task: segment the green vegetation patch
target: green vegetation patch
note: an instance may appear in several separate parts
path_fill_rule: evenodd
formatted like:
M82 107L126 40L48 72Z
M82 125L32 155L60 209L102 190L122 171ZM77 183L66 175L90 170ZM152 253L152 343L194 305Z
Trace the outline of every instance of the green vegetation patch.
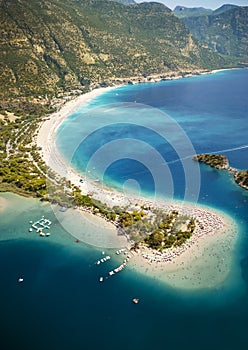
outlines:
M196 161L204 163L211 166L212 167L218 169L226 169L229 167L229 163L227 157L221 154L198 154L200 155L196 155L193 159Z

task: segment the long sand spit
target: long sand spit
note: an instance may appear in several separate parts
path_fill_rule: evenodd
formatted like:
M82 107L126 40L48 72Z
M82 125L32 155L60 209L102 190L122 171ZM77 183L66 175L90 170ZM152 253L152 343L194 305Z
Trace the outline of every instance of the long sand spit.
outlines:
M79 181L83 176L79 174L66 163L56 146L56 132L63 121L75 110L93 98L101 94L114 88L114 87L96 89L73 100L66 103L60 110L44 120L39 129L36 141L37 146L41 148L41 155L43 159L49 167L62 177L66 178L79 187L84 194L90 193L93 197L110 206L118 205L123 206L137 203L167 209L165 210L178 209L182 213L193 215L204 225L204 230L195 236L188 244L184 246L181 252L173 254L173 259L167 260L157 254L146 248L142 247L138 253L134 253L130 263L130 267L155 278L157 278L175 287L181 288L192 289L211 288L223 282L228 276L233 260L233 252L237 238L238 228L236 224L230 217L223 213L204 206L190 204L190 203L150 201L146 199L136 198L99 185L92 181L88 180L82 183ZM123 237L118 241L117 234L117 230L113 228L113 240L117 246L124 245ZM89 229L87 233L88 240L86 243L92 244L90 237L96 237L94 228L93 230L89 224ZM81 215L85 219L88 214L78 210L73 214L66 214L69 215ZM92 214L91 222L98 220L99 227L103 223L103 219L96 218ZM69 222L66 229L70 232L70 226ZM75 223L77 220L70 220ZM109 243L112 239L108 238Z

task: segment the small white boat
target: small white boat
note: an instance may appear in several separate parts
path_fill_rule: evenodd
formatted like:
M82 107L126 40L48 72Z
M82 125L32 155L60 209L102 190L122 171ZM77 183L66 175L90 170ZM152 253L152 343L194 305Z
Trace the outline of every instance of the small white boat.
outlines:
M100 277L99 280L101 282L103 282L104 278L102 277Z
M23 278L19 278L18 281L20 283L24 281L24 279Z
M29 232L32 232L32 228L29 228Z
M49 232L45 234L47 237L51 235Z

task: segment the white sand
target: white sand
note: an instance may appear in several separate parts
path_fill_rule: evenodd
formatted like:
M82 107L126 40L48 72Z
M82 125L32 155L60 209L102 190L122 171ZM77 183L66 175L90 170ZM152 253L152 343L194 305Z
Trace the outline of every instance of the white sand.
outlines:
M63 159L55 144L55 138L56 132L63 121L69 115L77 108L88 101L113 87L98 89L79 97L76 99L65 104L60 111L53 114L41 125L37 138L37 146L42 148L41 155L48 166L61 176L66 178L79 187L84 194L91 193L93 197L110 206L116 205L123 206L133 203L147 204L147 205L163 207L166 209L179 209L182 213L186 213L194 216L204 223L204 234L200 237L195 236L195 242L189 245L186 250L171 262L163 263L155 262L151 264L139 254L134 256L131 260L131 267L160 279L176 287L192 289L201 288L212 287L222 282L227 276L232 263L231 252L235 245L237 234L237 228L232 220L228 217L207 207L199 206L195 207L187 203L156 203L142 199L138 199L131 196L127 196L118 192L98 186L97 184L88 180L84 184L80 183L81 175L69 167ZM84 233L73 231L72 235L87 242L87 239L99 247L102 244L100 234L97 243L96 225L93 230L91 226L94 220L99 226L103 225L103 219L97 218L93 215L88 214L94 219L88 219L90 223ZM124 241L115 242L115 236L117 231L113 229L108 239L102 241L110 243L113 239L113 246L118 247L122 244L126 245ZM73 220L67 219L70 226ZM70 215L76 215L70 210ZM67 231L71 230L68 225Z
M43 159L49 167L62 177L66 178L76 185L81 189L83 193L87 193L93 189L90 184L86 183L82 184L78 181L83 177L81 175L76 173L73 169L69 168L65 161L63 159L56 146L55 141L56 137L56 133L59 127L66 118L74 111L82 105L86 103L93 98L101 94L115 88L113 87L108 87L106 88L102 88L96 89L90 92L80 96L66 103L59 111L54 113L42 123L38 133L36 142L38 147L42 148L41 155Z
M8 202L5 198L0 197L0 212L2 212L7 208L9 203Z

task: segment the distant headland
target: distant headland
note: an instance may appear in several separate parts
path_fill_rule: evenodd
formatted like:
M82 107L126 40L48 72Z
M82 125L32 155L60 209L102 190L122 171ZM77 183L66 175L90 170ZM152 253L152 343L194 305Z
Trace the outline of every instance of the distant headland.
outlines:
M248 170L244 170L240 171L237 169L230 166L228 158L225 155L221 154L198 154L192 159L199 162L204 163L212 167L213 168L221 170L226 170L234 176L234 181L241 187L247 190L248 190Z

